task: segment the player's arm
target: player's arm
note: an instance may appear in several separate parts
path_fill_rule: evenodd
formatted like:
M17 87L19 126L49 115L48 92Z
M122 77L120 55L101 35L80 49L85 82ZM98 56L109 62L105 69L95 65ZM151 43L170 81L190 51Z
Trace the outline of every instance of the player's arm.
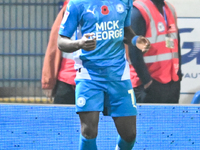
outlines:
M58 47L61 51L66 52L73 52L80 49L85 49L83 50L89 51L94 50L96 47L96 40L95 36L94 38L89 38L93 36L93 34L91 33L86 33L88 34L84 34L82 38L78 40L72 40L68 37L60 35L58 37Z
M64 52L73 52L80 49L84 49L84 50L88 51L92 50L96 48L96 38L89 38L94 35L90 33L85 34L81 39L77 40L72 40L70 39L76 30L79 25L80 17L80 13L76 2L74 3L73 1L69 1L69 2L60 26L58 38L57 42L58 46L59 49Z

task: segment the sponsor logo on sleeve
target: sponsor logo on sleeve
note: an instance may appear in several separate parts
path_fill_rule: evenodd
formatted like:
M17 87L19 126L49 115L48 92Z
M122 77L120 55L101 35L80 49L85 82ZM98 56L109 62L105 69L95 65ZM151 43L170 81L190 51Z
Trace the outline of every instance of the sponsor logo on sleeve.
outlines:
M65 11L64 17L63 18L61 24L64 24L67 20L68 17L70 13L71 12Z

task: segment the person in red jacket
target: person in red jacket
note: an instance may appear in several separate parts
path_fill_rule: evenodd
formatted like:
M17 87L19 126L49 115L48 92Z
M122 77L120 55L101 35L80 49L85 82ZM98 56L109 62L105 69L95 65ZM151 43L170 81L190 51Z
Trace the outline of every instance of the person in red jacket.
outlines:
M54 97L54 104L75 104L75 84L74 79L76 75L76 71L74 68L74 61L72 57L72 53L65 53L60 51L57 46L57 41L59 28L65 11L69 0L65 0L63 7L60 11L55 20L52 26L48 44L45 55L44 60L42 71L42 75L41 82L43 91L45 95L51 99Z
M180 82L182 77L181 70L180 38L178 33L177 20L176 12L173 6L169 3L163 0L135 0L133 3L132 18L132 22L131 27L136 33L136 34L145 36L151 43L151 47L148 52L144 53L137 50L137 47L133 46L129 46L129 53L130 61L132 65L130 65L131 77L132 84L135 92L136 98L137 103L178 103L180 94Z

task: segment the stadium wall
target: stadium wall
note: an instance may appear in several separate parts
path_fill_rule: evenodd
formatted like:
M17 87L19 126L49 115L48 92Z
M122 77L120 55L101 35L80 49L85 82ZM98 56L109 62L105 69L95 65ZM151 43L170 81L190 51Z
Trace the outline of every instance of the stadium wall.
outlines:
M73 105L69 106L55 105L44 105L4 104L0 104L0 150L77 150L78 146L80 131L78 115L75 112L75 108ZM200 137L200 105L138 105L137 128L137 140L134 149L137 150L199 150L200 144L199 135ZM99 129L99 134L97 140L97 144L100 150L114 150L116 143L117 132L115 128L112 120L110 117L106 117L101 114L100 116Z

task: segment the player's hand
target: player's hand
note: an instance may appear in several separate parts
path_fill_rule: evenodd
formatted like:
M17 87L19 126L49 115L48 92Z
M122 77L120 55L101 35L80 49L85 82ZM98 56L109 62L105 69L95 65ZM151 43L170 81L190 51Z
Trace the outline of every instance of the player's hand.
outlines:
M46 97L50 98L51 102L52 100L53 89L43 89L43 93L44 93Z
M95 49L96 47L96 37L94 37L94 33L86 33L88 34L84 34L82 38L80 40L79 44L81 48L87 51L90 51Z
M148 39L142 36L139 36L136 42L136 45L138 49L139 49L144 53L148 51L150 47L150 43Z

